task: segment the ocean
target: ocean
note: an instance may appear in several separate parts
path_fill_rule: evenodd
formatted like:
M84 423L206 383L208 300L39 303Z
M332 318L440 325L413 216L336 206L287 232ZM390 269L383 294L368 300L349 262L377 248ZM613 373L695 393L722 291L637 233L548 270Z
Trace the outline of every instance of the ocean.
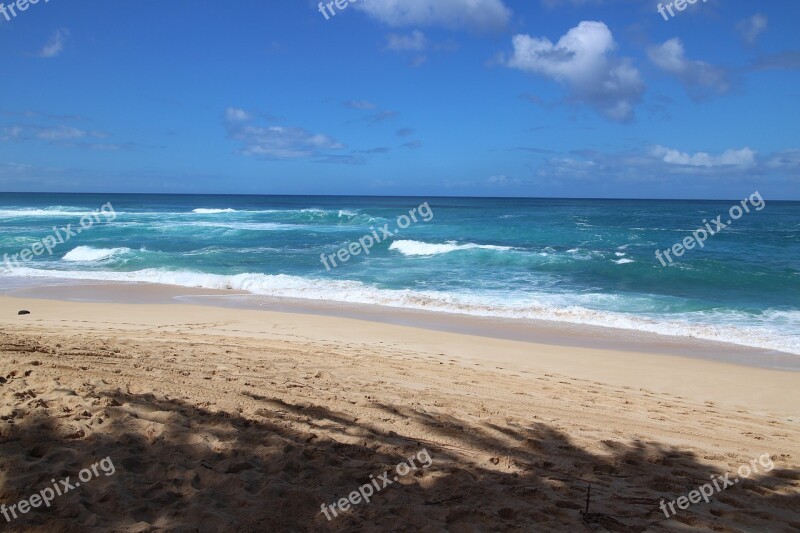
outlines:
M715 235L663 266L654 252L671 248L720 215L727 223L731 207L741 201L518 199L455 198L89 194L1 194L0 199L0 287L44 279L132 281L214 289L239 289L255 295L370 304L453 313L586 324L719 341L800 354L800 202L765 201L760 210L753 208ZM376 243L368 252L350 245L368 236ZM425 204L432 215L427 222L424 207L398 225L398 218ZM81 217L105 205L111 208L83 220L86 227L79 233ZM72 224L69 240L61 228Z

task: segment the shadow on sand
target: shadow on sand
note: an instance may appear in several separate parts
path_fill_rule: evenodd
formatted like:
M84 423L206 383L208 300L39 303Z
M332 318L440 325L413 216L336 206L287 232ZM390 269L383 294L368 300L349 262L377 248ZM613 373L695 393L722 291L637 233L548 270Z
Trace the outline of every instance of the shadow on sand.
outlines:
M103 474L55 500L51 509L36 508L9 523L0 517L0 529L50 531L348 531L548 531L573 530L624 531L709 529L729 532L732 516L748 530L792 531L800 527L800 496L796 491L797 472L776 469L743 482L665 520L657 494L673 500L707 482L712 472L693 455L655 442L602 443L608 453L596 456L572 444L568 436L544 424L476 427L451 417L430 415L391 405L379 405L380 409L412 418L428 428L427 442L405 437L401 429L385 433L342 413L255 396L264 406L252 417L221 413L177 400L96 389L89 385L80 393L98 407L98 413L51 413L46 396L24 398L31 410L25 418L7 414L0 423L0 502L10 505L70 475L73 483L80 469L109 456L117 471L108 477ZM321 504L332 504L425 448L431 454L432 466L411 473L329 522L321 512ZM68 422L83 417L99 430L87 434ZM489 430L500 431L518 444L511 448L490 436ZM585 514L588 483L592 484L589 514ZM439 435L454 445L437 446ZM305 422L306 431L297 431L297 419Z

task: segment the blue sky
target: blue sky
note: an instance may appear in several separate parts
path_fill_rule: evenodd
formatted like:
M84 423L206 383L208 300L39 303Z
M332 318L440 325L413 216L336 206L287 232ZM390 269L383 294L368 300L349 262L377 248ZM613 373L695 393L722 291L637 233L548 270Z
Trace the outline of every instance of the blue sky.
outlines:
M0 191L128 192L676 198L739 198L758 189L768 199L800 199L800 4L794 0L767 2L699 0L665 21L651 0L358 0L324 17L313 0L212 2L179 0L131 2L42 0L6 20L0 13Z

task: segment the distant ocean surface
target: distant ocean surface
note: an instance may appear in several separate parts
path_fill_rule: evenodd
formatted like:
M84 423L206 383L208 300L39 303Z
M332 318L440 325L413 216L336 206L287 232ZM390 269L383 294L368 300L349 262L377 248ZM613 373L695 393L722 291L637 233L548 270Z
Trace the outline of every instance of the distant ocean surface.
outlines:
M746 215L706 242L705 248L687 251L673 266L664 269L653 253L670 247L719 214L726 216L734 201L675 201L333 197L18 194L0 193L0 254L12 255L53 233L53 226L78 225L80 217L110 201L117 215L113 222L100 222L47 253L25 262L0 264L0 286L19 282L21 278L58 278L74 280L134 281L216 289L240 289L258 295L370 304L484 316L538 319L604 326L721 341L800 354L800 203L772 201L765 193L766 208ZM430 222L418 222L329 272L320 261L320 253L331 254L388 223L395 229L397 217L427 201L434 215Z

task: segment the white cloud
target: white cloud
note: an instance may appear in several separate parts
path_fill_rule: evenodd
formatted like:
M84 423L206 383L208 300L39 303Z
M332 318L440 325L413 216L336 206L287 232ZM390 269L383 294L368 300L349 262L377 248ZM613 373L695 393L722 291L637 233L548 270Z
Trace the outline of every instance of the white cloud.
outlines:
M567 197L574 196L577 189L584 197L597 196L601 197L700 198L712 198L729 199L732 191L737 190L744 192L752 191L755 183L768 183L772 196L797 200L800 180L800 152L789 150L776 154L756 155L747 149L735 149L698 157L692 152L676 156L677 161L691 164L668 163L664 161L665 151L659 151L660 157L655 154L653 147L640 147L620 152L605 152L589 149L572 151L532 163L530 181L554 194ZM752 156L755 164L750 164Z
M108 134L100 131L88 131L65 125L59 125L50 127L19 125L2 128L0 136L0 141L24 141L37 140L46 141L54 143L66 143L83 139L108 137Z
M69 31L63 28L56 31L50 39L39 52L38 56L42 58L53 58L59 55L63 51L66 39L69 35Z
M427 39L424 33L418 30L415 30L409 34L396 34L392 33L387 35L387 49L395 51L422 51L426 49L428 45Z
M559 79L565 79L571 81L580 81L593 78L604 62L606 54L612 50L615 46L612 34L604 23L583 21L577 27L570 29L555 45L548 38L537 38L520 34L513 37L514 55L508 62L509 66L523 70L535 72Z
M702 61L690 60L686 58L684 45L679 38L673 38L658 46L653 46L648 49L648 55L651 61L660 69L674 76L683 83L693 98L702 98L708 96L708 90L722 95L727 93L731 86L726 73L723 69L714 66Z
M252 118L246 111L236 108L230 107L226 109L225 117L226 121L231 122L238 122L247 121Z
M10 126L2 129L2 133L0 136L0 141L6 142L14 140L20 140L24 138L24 129L20 126Z
M747 45L751 45L751 46L755 44L758 38L768 27L768 18L762 14L756 14L742 21L737 24L737 29Z
M505 63L509 67L542 75L565 84L571 89L574 99L585 102L613 120L624 122L633 119L635 105L640 101L645 88L638 71L629 60L612 58L612 53L616 47L612 33L603 22L583 21L578 26L571 29L554 44L549 39L520 34L513 37L514 55Z
M767 163L767 167L775 169L800 169L800 149L795 148L784 150L773 155Z
M416 68L421 66L425 64L427 62L428 58L426 55L422 54L414 56L410 62L411 66Z
M81 139L89 135L89 132L68 126L60 126L55 128L45 129L39 131L36 137L42 140L53 141L65 141Z
M390 33L386 35L387 44L386 49L403 54L404 53L414 54L409 61L409 64L414 67L418 67L426 63L428 59L427 51L450 53L454 52L459 48L459 44L453 40L448 40L441 42L431 42L423 32L419 30L414 30L408 34L396 33Z
M490 31L504 29L508 24L513 12L500 0L360 0L354 5L372 17L390 26L396 27L413 26L441 26L451 29L470 29L482 31Z
M325 150L335 150L345 148L343 144L326 135L312 133L300 127L268 126L259 126L252 123L252 115L243 110L235 108L228 108L225 115L228 137L241 143L241 147L237 152L243 155L271 159L291 159L323 156Z
M496 175L492 176L487 180L489 184L493 185L504 186L522 183L519 179L514 178L504 175Z
M800 174L800 152L792 149L762 157L749 147L730 149L716 153L700 152L683 152L673 148L657 145L613 153L609 153L591 149L575 150L543 159L534 173L543 180L564 185L577 182L602 186L628 184L633 190L645 185L663 189L664 194L673 194L677 191L708 189L714 184L739 182L747 185L754 179L770 178L776 184L796 180Z
M747 147L738 150L734 149L730 149L717 156L704 152L698 152L691 154L668 148L659 145L654 147L652 152L654 156L669 164L696 167L703 167L707 168L727 166L742 167L750 167L756 164L756 152Z

